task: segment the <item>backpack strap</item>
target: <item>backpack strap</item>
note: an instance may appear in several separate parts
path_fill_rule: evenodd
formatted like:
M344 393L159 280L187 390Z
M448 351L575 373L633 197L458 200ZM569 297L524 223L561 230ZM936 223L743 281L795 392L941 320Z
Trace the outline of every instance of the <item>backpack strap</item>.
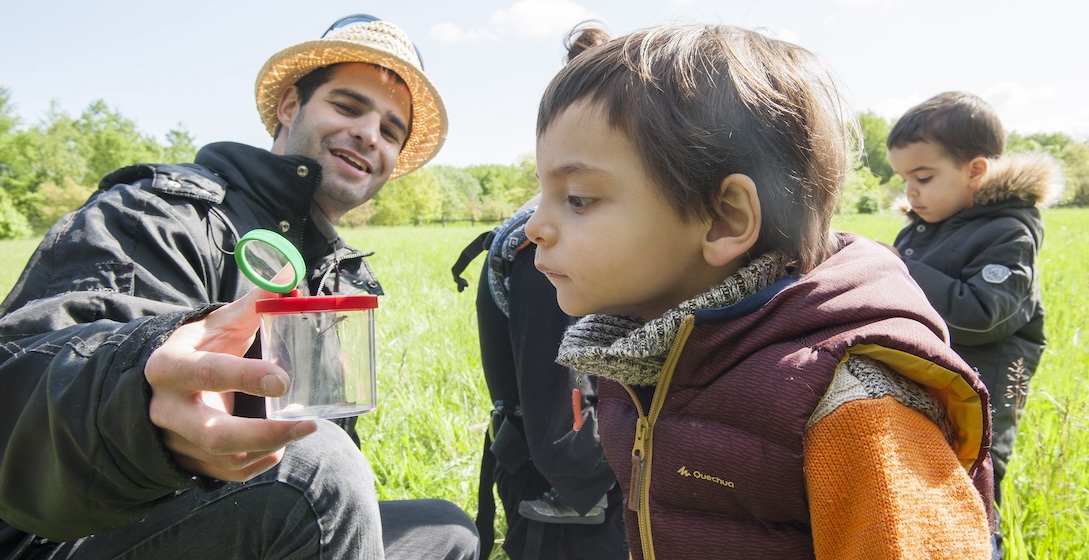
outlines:
M509 304L508 297L510 286L510 275L515 260L519 252L531 244L525 231L526 224L535 212L536 207L530 207L517 213L502 225L497 228L488 253L488 285L493 299L502 312L509 317Z
M490 558L495 542L495 529L494 525L496 510L495 498L493 493L494 477L497 461L490 449L492 443L490 430L485 430L484 441L478 484L478 512L474 522L478 531L481 550L479 555L483 558Z
M468 282L461 276L469 264L481 253L488 249L491 244L495 231L496 230L482 233L463 249L458 259L451 269L454 280L460 293L468 286Z
M520 211L492 231L481 234L463 250L451 271L460 293L467 287L468 283L461 275L471 261L482 252L488 251L488 285L493 299L505 315L509 316L509 277L518 252L532 244L525 232L525 225L535 212L536 207L530 207Z

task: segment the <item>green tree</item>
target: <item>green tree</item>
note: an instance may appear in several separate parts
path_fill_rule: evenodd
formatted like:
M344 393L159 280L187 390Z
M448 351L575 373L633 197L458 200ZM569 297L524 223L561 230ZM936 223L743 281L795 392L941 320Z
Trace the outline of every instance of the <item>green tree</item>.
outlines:
M55 104L47 114L46 118L41 124L26 130L16 131L10 138L10 146L6 157L8 168L6 174L2 177L3 187L11 197L11 203L22 213L36 230L47 227L53 223L43 217L43 207L54 203L37 192L39 185L48 182L62 184L65 177L80 178L86 176L86 163L79 149L83 137L75 127L71 118L56 109Z
M539 192L539 184L536 175L535 158L531 155L524 155L515 165L474 165L465 169L479 181L481 188L482 215L485 220L498 221L509 217L530 198Z
M157 160L166 163L185 163L194 161L197 150L195 142L193 137L183 125L179 123L179 127L171 130L166 134L167 146L163 149L162 154Z
M29 223L25 217L16 207L13 203L11 198L5 190L0 189L0 239L13 239L31 236L32 230Z
M1083 206L1089 205L1089 144L1078 142L1068 135L1060 133L1040 133L1028 135L1021 135L1013 131L1007 137L1006 153L1017 152L1032 152L1043 151L1055 157L1062 165L1064 172L1066 185L1063 202L1070 205Z
M38 186L38 193L41 198L51 203L38 206L37 217L42 223L53 224L65 214L81 206L95 192L95 188L78 184L70 177L64 177L60 185L50 181L44 182Z
M887 160L886 145L887 138L893 123L871 111L867 111L859 114L860 126L863 137L862 156L863 164L875 175L879 178L881 183L888 183L895 174Z
M844 190L838 204L837 211L844 214L865 213L875 213L887 208L889 204L888 197L883 194L881 179L860 162L845 178Z
M80 183L96 185L100 178L116 169L141 162L156 162L165 151L154 138L139 131L135 122L124 117L107 106L104 101L98 100L91 103L75 123L75 127L82 137L77 146L87 163L86 174L76 178ZM193 139L187 138L191 145Z
M540 192L540 187L536 169L535 155L527 154L521 157L516 164L512 176L513 183L510 187L509 192L510 199L515 209L519 208L528 200Z
M480 220L482 211L481 196L482 187L476 178L466 170L450 166L437 165L430 167L440 185L441 193L441 206L440 215L443 220L457 220L468 219L473 221Z
M12 163L15 158L16 150L15 142L16 128L19 124L19 120L10 101L10 94L8 89L0 87L0 240L22 236L29 232L29 225L24 214L17 208L12 197L8 192L14 171Z
M441 218L442 195L441 188L434 172L429 168L425 167L389 182L374 198L374 213L370 220L373 225L389 225L422 224Z

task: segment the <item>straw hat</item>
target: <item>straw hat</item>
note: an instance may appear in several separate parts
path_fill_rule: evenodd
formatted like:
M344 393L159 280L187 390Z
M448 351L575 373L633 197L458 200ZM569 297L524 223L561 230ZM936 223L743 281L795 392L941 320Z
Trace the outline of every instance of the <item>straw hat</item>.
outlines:
M422 64L415 48L408 37L400 28L386 21L377 20L364 23L358 23L332 30L325 37L296 44L273 55L260 70L256 83L256 100L258 110L268 132L273 136L278 123L277 108L282 92L314 69L342 62L363 62L383 67L393 71L406 83L411 96L412 111L409 135L390 178L406 174L422 166L436 154L446 139L448 124L445 108L437 89L422 71Z

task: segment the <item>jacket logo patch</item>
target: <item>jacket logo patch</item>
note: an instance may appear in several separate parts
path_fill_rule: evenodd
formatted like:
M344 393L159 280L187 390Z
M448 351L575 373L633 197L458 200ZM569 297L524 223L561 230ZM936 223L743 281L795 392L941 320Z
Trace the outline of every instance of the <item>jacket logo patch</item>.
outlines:
M982 271L982 277L986 282L994 284L999 284L1005 281L1012 273L1010 269L1004 265L994 264L989 264Z
M721 477L706 474L699 471L689 471L683 464L676 472L680 475L687 478L693 478L715 483L728 488L734 488L735 486L732 481L722 479Z

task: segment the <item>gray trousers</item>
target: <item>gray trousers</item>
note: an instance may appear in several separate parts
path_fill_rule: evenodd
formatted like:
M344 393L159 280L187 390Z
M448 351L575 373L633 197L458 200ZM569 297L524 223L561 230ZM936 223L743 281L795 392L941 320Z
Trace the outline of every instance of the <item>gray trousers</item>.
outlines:
M60 560L137 559L376 559L405 560L440 559L477 560L479 553L479 540L472 519L456 505L445 500L431 499L377 502L371 466L343 430L329 422L321 422L318 432L289 446L279 466L245 483L230 483L211 492L191 490L137 522L69 543L34 542L19 558Z

